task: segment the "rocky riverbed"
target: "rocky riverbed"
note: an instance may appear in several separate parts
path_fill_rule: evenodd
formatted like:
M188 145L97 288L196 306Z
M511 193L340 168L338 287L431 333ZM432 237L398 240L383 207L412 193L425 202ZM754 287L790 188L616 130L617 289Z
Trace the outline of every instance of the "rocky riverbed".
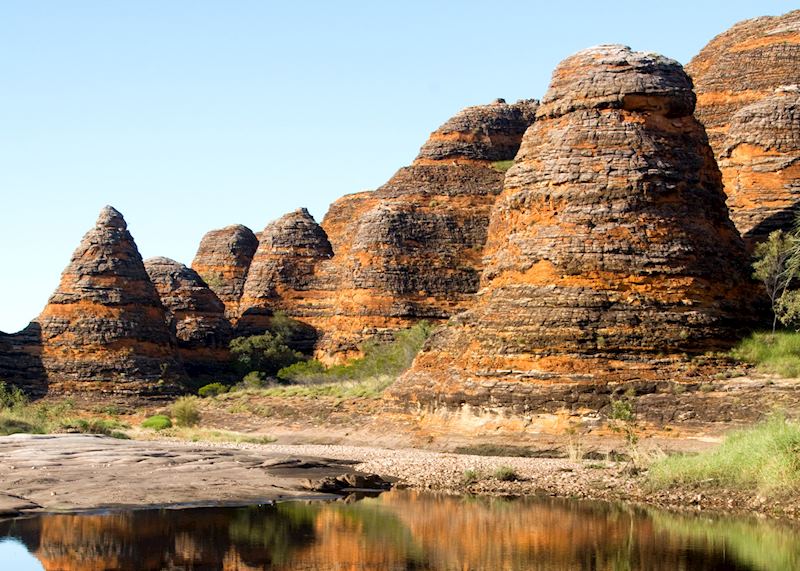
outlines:
M631 473L626 462L489 456L446 453L406 448L400 449L330 445L233 444L119 440L107 437L71 435L18 435L0 438L0 481L4 486L0 498L0 517L40 511L73 511L100 508L191 504L200 505L254 503L301 498L331 498L320 490L319 482L345 478L345 474L379 475L399 486L456 493L508 495L542 495L627 501L678 509L754 512L795 519L800 513L797 499L777 505L757 496L721 491L712 494L688 490L649 492L642 476Z

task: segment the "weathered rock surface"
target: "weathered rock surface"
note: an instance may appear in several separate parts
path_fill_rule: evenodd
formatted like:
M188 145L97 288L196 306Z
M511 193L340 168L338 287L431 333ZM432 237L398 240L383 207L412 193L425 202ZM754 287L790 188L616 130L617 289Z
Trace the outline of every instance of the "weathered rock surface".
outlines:
M258 239L250 229L242 225L232 225L224 228L208 232L203 237L191 266L198 273L225 305L227 318L234 319L238 317L238 306L250 264L258 246Z
M31 396L43 396L47 391L47 385L46 374L42 365L41 358L42 349L41 342L41 331L38 323L33 322L20 332L13 334L0 333L0 382L5 382L20 388Z
M696 116L704 124L715 155L719 157L725 147L725 138L730 128L733 115L744 107L768 97L780 86L800 83L800 9L780 16L766 16L740 22L711 40L687 66L687 71L693 79L697 98Z
M168 322L177 340L178 352L187 373L192 377L210 375L223 371L228 365L231 359L228 345L232 337L232 328L225 316L225 305L194 270L180 263L165 257L156 257L144 261L145 268L159 295L162 303L166 310Z
M778 89L774 94L743 108L733 115L719 158L719 162L732 219L748 244L751 246L766 239L773 230L791 228L797 215L800 198L800 89L797 85Z
M328 360L337 360L358 354L360 344L371 337L388 335L421 319L442 320L463 309L469 304L478 288L489 211L501 189L504 175L493 165L497 161L513 159L523 134L532 119L538 102L528 100L509 105L499 101L492 104L467 108L434 132L412 165L401 169L384 185L375 191L346 196L332 205L322 224L332 246L334 257L317 264L313 284L299 300L286 309L290 314L315 326L323 335L317 346L317 355Z
M435 131L421 148L414 164L424 164L429 161L498 161L511 160L518 150L521 136L529 124L533 122L536 109L536 101L522 101L511 105L505 104L505 100L499 99L492 104L465 108Z
M121 214L111 207L104 207L95 226L85 235L64 272L59 286L38 319L41 329L43 363L51 392L89 391L94 392L149 394L171 393L178 389L176 383L184 378L184 372L176 353L175 343L167 325L165 310L154 287L149 278L133 239Z
M269 223L260 234L259 245L251 263L240 302L240 314L236 329L237 335L259 334L269 328L271 319L275 311L283 311L296 317L298 307L313 303L307 298L309 291L315 289L315 271L319 263L332 257L333 250L325 232L304 207ZM301 349L312 350L316 337L312 330L300 341Z
M676 61L621 46L601 46L580 52L559 64L533 124L528 130L491 216L481 289L474 307L454 318L431 339L412 367L391 390L395 398L423 403L495 405L524 411L602 405L611 385L631 381L657 381L673 375L686 355L726 349L749 321L753 298L742 241L728 216L719 173L702 127L692 116L694 98L691 81Z

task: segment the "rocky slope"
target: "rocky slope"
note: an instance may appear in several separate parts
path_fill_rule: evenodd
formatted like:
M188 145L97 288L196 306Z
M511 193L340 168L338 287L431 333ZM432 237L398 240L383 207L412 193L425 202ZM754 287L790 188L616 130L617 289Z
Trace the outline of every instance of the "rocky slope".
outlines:
M718 157L725 147L724 140L730 128L732 116L741 108L770 96L777 87L800 83L800 9L780 16L766 16L740 22L711 40L687 66L686 70L692 78L697 96L696 117L705 125L713 151Z
M733 115L720 155L719 162L732 219L750 246L765 239L774 230L791 228L797 215L800 198L800 89L797 85L778 89L775 93L743 108Z
M230 361L228 345L232 337L232 328L225 316L225 306L217 296L194 270L169 258L158 257L145 260L144 266L165 308L169 325L177 340L178 353L189 376L204 376L225 371Z
M338 360L358 353L360 344L369 338L388 335L421 319L441 320L465 308L477 291L490 209L501 189L504 175L493 163L513 158L526 128L533 119L537 103L529 100L508 105L500 100L492 104L465 109L433 133L412 165L401 169L384 185L375 191L347 196L334 203L322 223L333 249L334 257L317 265L313 290L291 312L314 326L323 334L316 351L323 359Z
M167 325L166 314L156 291L150 280L133 239L121 214L111 207L105 207L101 212L96 224L83 238L62 275L60 284L37 320L41 328L42 359L51 392L89 391L146 394L174 392L185 374L176 353L175 343Z
M660 380L674 375L684 355L724 349L736 338L740 326L747 323L752 298L742 242L727 214L719 173L702 127L692 116L695 100L691 81L677 62L657 55L634 52L624 46L598 46L569 57L555 69L551 84L505 182L504 189L491 214L481 289L474 308L454 318L431 339L410 370L392 389L393 398L421 403L497 405L522 411L559 409L565 406L603 406L610 386L629 380Z
M191 266L209 286L225 305L227 318L235 320L239 312L238 306L250 264L258 246L258 239L250 229L242 225L232 225L224 228L210 231L204 235Z

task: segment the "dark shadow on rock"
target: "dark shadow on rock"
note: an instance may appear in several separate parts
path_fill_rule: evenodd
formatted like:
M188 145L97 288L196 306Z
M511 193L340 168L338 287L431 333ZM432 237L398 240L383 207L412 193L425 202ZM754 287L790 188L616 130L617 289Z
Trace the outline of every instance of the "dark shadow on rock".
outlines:
M742 235L748 250L752 254L756 244L767 240L771 232L778 230L789 231L794 227L798 214L800 214L800 203L793 206L779 211L766 218L747 232Z
M0 333L0 381L4 381L23 390L28 395L35 398L42 397L47 393L49 385L47 375L42 363L42 338L40 325L34 321L29 324L25 329L13 334Z

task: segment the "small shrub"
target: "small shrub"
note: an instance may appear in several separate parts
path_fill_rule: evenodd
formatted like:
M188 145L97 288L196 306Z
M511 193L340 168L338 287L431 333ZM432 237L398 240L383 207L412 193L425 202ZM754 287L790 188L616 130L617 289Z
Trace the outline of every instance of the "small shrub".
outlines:
M235 359L235 367L242 373L248 373L252 371L258 371L268 375L274 375L281 369L304 359L302 354L288 347L282 335L267 332L261 335L237 338L231 341L230 349Z
M198 391L198 395L203 398L212 397L228 392L229 388L225 385L219 382L214 382L203 386Z
M243 377L242 381L240 384L242 388L249 389L260 389L268 386L268 377L264 373L257 371L251 371Z
M172 426L172 421L168 416L164 415L155 415L146 419L141 423L141 427L158 431L173 427Z
M31 423L17 418L8 418L0 415L0 436L4 436L21 433L34 434L42 433L45 431L42 428Z
M8 385L4 382L0 380L0 409L16 410L28 405L29 401L23 392L19 388Z
M518 475L514 469L510 467L506 466L501 466L495 471L493 475L495 479L502 481L516 481L519 479Z
M324 378L326 370L325 366L318 360L313 359L306 361L301 361L280 369L277 373L278 379L285 381L300 381L309 382Z
M176 423L180 427L192 427L197 425L200 421L201 416L198 406L198 401L197 397L189 396L185 396L177 399L171 408L171 413Z
M477 483L480 479L479 475L477 471L473 469L468 469L463 472L462 478L462 485L469 485Z

